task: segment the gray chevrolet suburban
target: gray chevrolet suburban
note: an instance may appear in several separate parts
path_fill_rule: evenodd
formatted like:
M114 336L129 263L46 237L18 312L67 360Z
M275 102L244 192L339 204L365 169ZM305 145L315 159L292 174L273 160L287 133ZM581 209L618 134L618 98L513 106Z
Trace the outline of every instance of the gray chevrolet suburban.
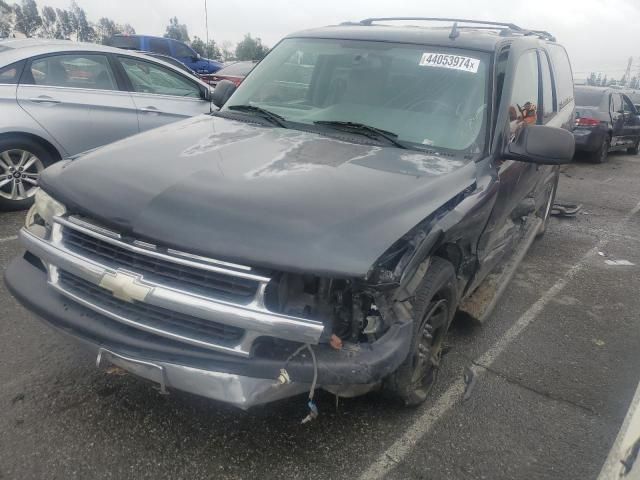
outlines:
M217 111L126 139L48 168L19 237L27 251L6 270L6 283L17 299L52 327L81 341L96 352L98 366L113 364L158 383L162 390L179 389L246 408L308 391L311 420L318 414L313 399L317 387L346 397L384 388L411 406L423 401L436 380L446 334L457 310L484 322L533 240L544 233L558 184L558 165L571 161L574 151L574 96L571 69L565 50L550 34L509 24L450 19L384 18L295 33L282 40L239 86L221 81L213 95Z

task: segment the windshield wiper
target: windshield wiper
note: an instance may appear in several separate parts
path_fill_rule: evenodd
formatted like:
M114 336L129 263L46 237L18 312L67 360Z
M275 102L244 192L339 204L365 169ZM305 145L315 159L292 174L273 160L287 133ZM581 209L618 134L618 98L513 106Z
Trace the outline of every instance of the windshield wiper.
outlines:
M313 123L317 125L323 125L350 132L363 135L375 139L382 139L399 148L406 149L408 148L397 140L398 134L364 124L355 122L343 121L319 120Z
M286 128L284 122L286 121L284 117L263 108L252 105L232 105L226 108L230 109L229 110L242 112L247 113L253 113L258 115L268 120L272 123L276 125L281 127Z

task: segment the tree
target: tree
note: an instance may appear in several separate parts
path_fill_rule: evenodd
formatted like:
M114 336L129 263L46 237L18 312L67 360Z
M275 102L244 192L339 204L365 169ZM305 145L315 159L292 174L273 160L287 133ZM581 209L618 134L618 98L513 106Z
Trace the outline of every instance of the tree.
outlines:
M62 38L59 28L57 20L57 15L55 9L49 6L45 6L42 10L42 28L41 33L43 37L48 38Z
M602 81L601 86L608 86L607 74L606 76L606 73Z
M217 46L214 40L209 40L209 43L207 44L201 39L197 36L195 36L191 43L191 47L198 53L204 57L209 59L214 58L219 58L221 55L220 49Z
M95 40L96 35L94 30L87 20L85 11L74 1L71 4L72 23L73 23L77 41L86 42L91 42Z
M225 62L234 58L233 47L233 43L230 41L226 40L222 42L221 47L221 55Z
M587 85L594 86L596 85L596 76L595 72L592 72L587 79Z
M135 35L136 33L135 29L128 23L126 23L120 27L120 33L128 35Z
M601 86L602 84L602 74L600 73L598 73L596 80L595 86Z
M14 11L12 7L3 0L0 0L0 38L7 37L12 33L13 29L13 17Z
M56 9L57 23L56 28L60 33L60 37L64 39L69 39L71 34L74 32L74 23L72 18L72 14L67 10L61 9Z
M238 60L260 60L265 56L269 49L269 48L263 45L260 38L252 38L248 32L244 38L236 47L235 55Z
M96 41L105 45L111 37L117 33L120 33L118 26L114 21L106 17L101 17L95 27L96 37Z
M42 19L40 16L35 0L22 0L22 5L14 5L15 17L16 17L15 24L15 29L20 32L22 32L27 37L32 37L38 30L42 24Z
M177 17L173 16L175 17L169 19L169 24L166 28L166 32L164 35L165 38L173 39L184 42L190 42L187 26L184 24L180 24Z

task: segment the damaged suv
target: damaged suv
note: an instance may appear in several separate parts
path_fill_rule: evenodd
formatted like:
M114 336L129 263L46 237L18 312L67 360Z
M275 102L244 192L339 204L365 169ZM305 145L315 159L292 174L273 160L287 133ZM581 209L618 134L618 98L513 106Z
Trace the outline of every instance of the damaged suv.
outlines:
M370 19L298 33L283 39L239 86L221 81L213 95L218 111L138 135L47 168L20 237L27 251L6 270L6 283L18 300L52 326L80 340L96 351L98 365L114 364L167 388L183 390L246 408L319 388L350 397L383 387L410 405L422 403L435 380L445 337L456 310L484 321L534 238L544 233L558 183L558 165L571 161L574 150L573 78L565 50L546 32L530 31L511 24L445 20L444 27L399 27L396 22L438 19Z

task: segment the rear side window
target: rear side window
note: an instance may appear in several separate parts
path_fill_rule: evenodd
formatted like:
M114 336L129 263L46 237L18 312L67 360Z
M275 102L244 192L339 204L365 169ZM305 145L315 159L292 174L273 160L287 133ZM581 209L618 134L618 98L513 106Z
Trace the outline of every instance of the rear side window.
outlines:
M168 41L164 39L154 38L149 38L149 49L153 52L171 56L171 52L170 50Z
M24 62L21 61L4 67L0 68L0 84L17 84L23 67Z
M571 66L566 52L563 47L556 45L548 45L548 48L553 66L554 70L558 102L558 108L561 110L574 99L573 79Z
M540 52L540 63L542 83L542 105L541 110L543 122L544 123L552 117L556 110L556 100L553 93L553 85L552 78L547 56L543 51Z
M36 85L107 90L118 90L117 83L106 56L95 54L72 54L45 57L34 60L28 70L31 82Z
M509 109L509 116L511 132L513 138L519 129L529 124L533 124L537 123L537 108L539 93L539 81L538 62L537 51L531 50L522 55L518 61L515 73L512 94Z

